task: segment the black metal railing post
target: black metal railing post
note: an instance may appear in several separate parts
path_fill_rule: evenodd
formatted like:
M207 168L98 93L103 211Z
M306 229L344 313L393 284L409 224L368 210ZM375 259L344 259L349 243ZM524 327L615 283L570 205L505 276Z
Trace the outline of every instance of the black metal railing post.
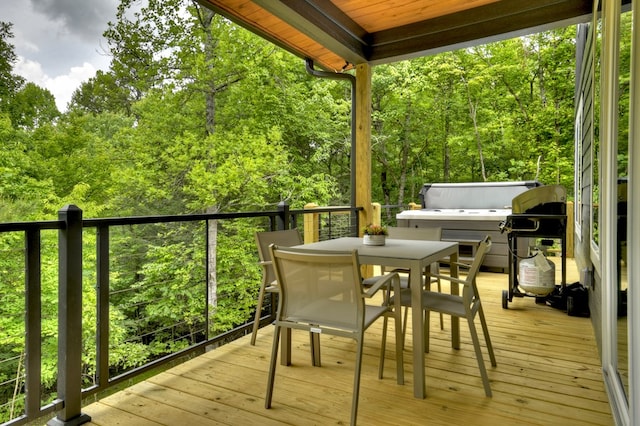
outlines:
M59 286L58 309L58 377L57 387L58 399L61 404L56 416L47 423L51 426L68 425L80 425L91 420L90 416L81 413L82 387L82 239L83 226L82 221L82 210L74 205L66 205L58 212L59 220L65 223L59 234Z
M97 260L96 264L97 272L97 331L98 335L96 341L97 363L96 361L97 377L97 382L99 387L104 388L108 385L109 377L109 306L109 292L110 288L109 271L110 255L109 251L110 239L110 228L105 225L97 226L96 239L96 252Z
M41 238L40 229L28 229L26 233L25 247L26 255L25 269L26 287L26 361L25 365L26 373L26 390L25 411L28 417L35 417L40 410L41 404L41 356L42 348L41 343L42 339L41 314L41 257L40 252Z
M286 202L283 201L278 204L278 210L279 214L277 218L277 230L284 230L289 229L290 207Z

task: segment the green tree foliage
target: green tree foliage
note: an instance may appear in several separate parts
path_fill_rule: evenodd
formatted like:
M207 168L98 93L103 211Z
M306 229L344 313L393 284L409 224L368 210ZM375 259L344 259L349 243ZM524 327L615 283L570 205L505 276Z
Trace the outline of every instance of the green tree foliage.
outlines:
M119 85L113 72L104 72L99 70L94 77L85 82L77 89L73 92L69 107L70 110L96 114L96 115L109 112L116 113L121 113L127 115L131 114L130 104L127 91Z
M39 168L40 164L32 157L30 147L32 134L13 127L7 114L0 114L0 165L0 220L5 221L26 220L32 220L41 218L43 208L52 197L53 188L51 180L41 178Z
M629 109L630 101L629 97L630 91L631 53L631 46L632 42L631 37L632 13L623 13L621 17L621 45L620 49L621 53L619 67L620 76L619 91L619 115L618 138L618 176L623 177L628 176L628 151L629 129Z
M426 182L457 182L537 179L546 184L562 183L571 193L573 186L573 98L575 65L574 54L575 27L562 29L389 65L374 68L373 93L373 197L388 203L405 203L408 199L416 202L418 189Z
M41 88L33 83L29 82L14 94L8 108L13 124L16 127L33 130L47 123L51 123L58 118L60 114L55 103L55 98L48 90Z
M56 107L54 97L48 90L41 88L30 82L25 84L25 79L13 73L13 66L17 59L13 45L9 43L9 39L13 37L12 24L0 21L0 113L8 113L14 127L33 130L40 125L54 121L60 114Z
M13 96L24 83L24 78L18 76L13 73L13 67L17 57L14 51L14 47L9 40L13 38L12 23L0 21L0 112L6 111L9 104Z
M118 165L114 160L120 153L113 149L111 136L121 126L131 125L131 121L112 114L97 116L71 113L65 115L55 126L49 125L38 128L32 135L29 157L38 165L36 174L39 180L51 182L52 188L51 195L55 195L57 201L55 205L50 205L52 216L60 207L60 203L71 202L83 207L86 216L97 216L105 210L109 203L109 195L112 188L112 167Z

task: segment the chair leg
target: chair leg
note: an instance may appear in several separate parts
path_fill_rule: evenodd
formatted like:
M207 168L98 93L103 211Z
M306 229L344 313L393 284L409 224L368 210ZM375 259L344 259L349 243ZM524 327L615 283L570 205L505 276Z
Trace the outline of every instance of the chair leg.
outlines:
M400 316L394 313L395 331L396 355L396 367L397 383L401 385L404 384L404 367L403 354L404 336L398 332L402 328L401 323ZM388 326L388 317L386 314L383 319L383 333L378 378L383 379L383 374L385 358Z
M469 316L467 318L470 331L478 365L483 382L485 393L487 397L491 397L492 393L489 380L487 371L485 366L478 336L473 317Z
M404 307L404 318L402 324L402 347L404 350L406 337L406 333L408 318L408 307Z
M425 274L425 283L427 290L431 290L431 277L429 274ZM440 329L444 331L444 324L443 313L439 313L440 321ZM442 287L440 278L436 278L437 287L437 291L441 293L442 291ZM430 266L429 268L431 272L434 272L433 267L434 266ZM436 272L437 274L437 269Z
M361 366L362 362L363 342L364 332L361 332L359 336L356 339L357 346L354 379L353 394L352 401L351 420L350 424L354 426L356 425L358 406L359 394L360 380Z
M480 304L478 312L480 319L487 348L490 357L491 365L495 368L497 364L493 349L492 344L489 333L488 326L487 326L483 310Z
M401 331L402 323L399 310L397 313L394 309L394 325L396 340L396 358L397 382L400 386L404 384L404 357L403 353L404 347L404 336Z
M266 293L265 289L267 285L263 282L261 285L257 302L255 315L250 344L255 346L255 343L260 321L263 302Z
M382 335L381 350L379 366L379 371L378 378L381 379L383 378L384 365L385 361L386 346L387 334L388 321L388 317L385 315L383 318L383 328Z
M320 341L320 334L309 331L310 336L311 360L313 367L321 367Z
M440 320L440 329L443 330L444 330L444 326L443 313L440 312L439 314ZM438 292L442 292L441 282L440 278L437 278L437 286Z
M427 310L424 310L424 317L423 330L425 353L428 353L430 349L430 315L431 311Z
M271 407L275 375L277 360L278 349L281 327L276 325L274 332L272 351L270 363L268 380L266 397L265 398L265 408L270 409Z

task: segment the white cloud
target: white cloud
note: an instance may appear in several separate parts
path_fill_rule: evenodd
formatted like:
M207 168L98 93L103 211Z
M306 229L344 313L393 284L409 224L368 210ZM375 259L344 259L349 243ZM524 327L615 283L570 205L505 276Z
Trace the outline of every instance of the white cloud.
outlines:
M36 84L40 86L44 87L43 82L45 81L46 75L42 69L41 63L29 60L28 60L18 55L18 60L14 68L14 73L23 77L28 81Z
M80 87L80 85L96 75L97 69L90 63L84 62L82 66L71 67L68 73L52 77L48 76L43 70L41 64L37 62L26 60L20 57L14 70L16 74L23 76L26 80L50 91L55 98L58 110L65 111L74 91Z
M47 89L55 96L58 109L64 112L74 90L94 75L97 70L107 70L111 59L104 54L103 46L106 45L102 33L107 27L107 22L114 20L119 0L89 1L67 0L45 0L13 1L1 0L2 4L2 16L0 20L13 23L14 38L8 41L14 45L19 60L14 67L14 73L39 86Z
M65 75L61 75L53 78L47 78L46 82L44 87L48 89L55 97L57 106L60 111L65 111L68 103L70 101L74 91L79 88L82 83L95 76L97 69L91 64L86 62L80 67L72 67L69 74Z

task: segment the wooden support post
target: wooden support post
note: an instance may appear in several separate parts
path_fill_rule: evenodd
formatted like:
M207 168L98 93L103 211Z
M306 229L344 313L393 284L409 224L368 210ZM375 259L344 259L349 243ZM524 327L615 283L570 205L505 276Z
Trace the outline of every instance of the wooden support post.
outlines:
M371 208L371 220L369 223L376 225L382 225L381 218L381 204L379 203L372 203Z
M371 222L372 218L371 203L371 113L371 79L372 73L370 64L361 64L356 66L356 134L355 138L356 148L356 205L364 207L364 210L359 213L359 222L361 227ZM360 236L363 230L358 230Z
M315 213L304 213L304 243L307 244L319 241L319 214ZM314 203L307 203L304 208L307 209L313 209L318 207L318 205Z

